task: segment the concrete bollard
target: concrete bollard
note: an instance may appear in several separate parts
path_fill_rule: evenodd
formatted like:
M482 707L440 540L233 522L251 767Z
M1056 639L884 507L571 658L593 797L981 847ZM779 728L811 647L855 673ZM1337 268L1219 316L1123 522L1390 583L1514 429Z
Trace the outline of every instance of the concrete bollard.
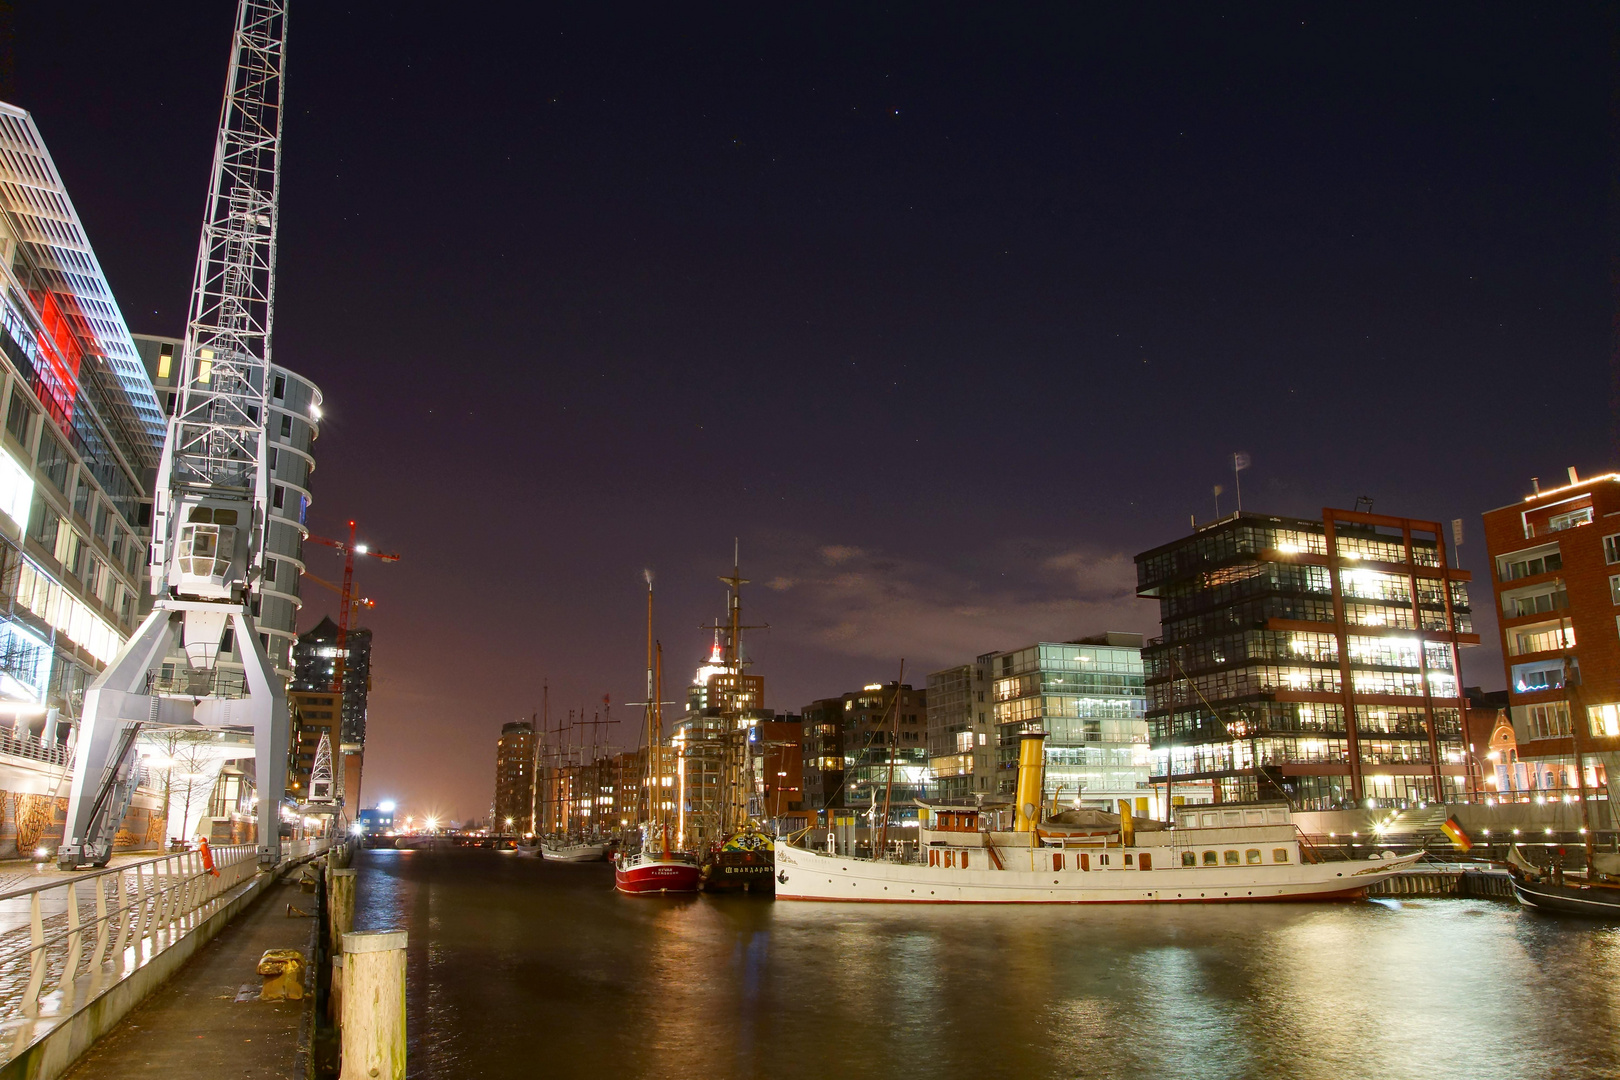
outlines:
M342 939L343 972L341 1040L342 1056L341 1080L404 1080L406 1067L406 998L405 989L407 932L395 931L345 933Z
M340 947L343 936L353 929L357 871L352 869L337 869L328 874L328 905L329 949L334 955L341 951Z

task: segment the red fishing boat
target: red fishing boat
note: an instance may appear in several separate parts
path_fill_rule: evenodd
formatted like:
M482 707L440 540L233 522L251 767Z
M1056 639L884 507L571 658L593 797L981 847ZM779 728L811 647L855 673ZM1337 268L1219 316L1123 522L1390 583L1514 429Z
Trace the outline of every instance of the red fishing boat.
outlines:
M647 793L640 848L635 854L618 853L614 859L616 890L630 895L662 895L697 892L700 884L700 865L694 853L671 851L664 786L662 715L661 646L655 646L652 631L653 594L652 575L648 572L647 688L646 719L647 771L643 790Z

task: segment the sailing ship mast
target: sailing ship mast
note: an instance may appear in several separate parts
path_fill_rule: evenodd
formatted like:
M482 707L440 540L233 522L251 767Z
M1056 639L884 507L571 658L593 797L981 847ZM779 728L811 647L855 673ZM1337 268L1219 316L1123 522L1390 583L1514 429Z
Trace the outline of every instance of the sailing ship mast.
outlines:
M744 630L767 629L768 625L745 626L741 620L741 586L750 583L740 575L740 540L734 540L734 566L731 576L721 575L719 580L729 586L728 595L729 637L725 654L725 663L728 673L725 701L720 710L724 726L721 744L723 755L719 797L721 801L718 839L723 840L747 824L748 795L745 778L748 749L748 732L743 723L743 713L749 696L744 679L744 662L742 654L742 636ZM763 702L753 702L757 709Z
M654 832L660 834L663 858L668 859L670 850L669 832L662 783L664 772L664 750L662 738L662 646L653 638L653 575L649 569L643 573L647 583L646 684L647 695L644 702L646 729L647 763L644 786L645 800L643 851Z
M901 658L899 677L896 683L892 702L893 716L889 738L889 757L883 804L883 816L878 850L873 853L875 859L887 850L887 845L897 747L899 740L899 714L904 674L904 658Z

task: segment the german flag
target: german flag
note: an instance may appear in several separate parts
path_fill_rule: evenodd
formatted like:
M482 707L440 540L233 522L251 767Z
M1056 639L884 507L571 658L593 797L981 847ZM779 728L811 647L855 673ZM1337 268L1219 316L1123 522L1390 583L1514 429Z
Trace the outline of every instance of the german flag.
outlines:
M1441 829L1451 841L1455 848L1463 852L1469 851L1473 846L1473 842L1454 817L1448 817L1442 825Z

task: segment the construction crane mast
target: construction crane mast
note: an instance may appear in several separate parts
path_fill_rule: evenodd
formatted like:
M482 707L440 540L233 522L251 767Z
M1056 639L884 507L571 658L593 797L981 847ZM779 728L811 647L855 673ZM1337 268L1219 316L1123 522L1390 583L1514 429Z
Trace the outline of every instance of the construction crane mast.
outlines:
M240 0L182 354L179 403L169 424L155 483L151 575L155 609L85 695L60 866L105 865L138 779L133 747L142 725L253 728L258 800L258 854L261 864L280 861L279 809L286 782L288 718L285 685L267 658L249 607L251 589L262 572L268 523L268 423L287 0ZM214 669L228 628L243 664L246 697L222 697ZM184 654L186 687L182 693L161 693L154 674L177 649Z
M347 541L312 535L307 540L336 549L345 557L343 581L339 591L340 607L336 651L331 688L332 692L341 696L343 692L347 651L347 637L355 607L361 604L372 606L371 600L353 600L354 559L356 555L373 557L383 562L397 562L400 558L399 554L374 551L367 544L355 542L356 523L353 519L348 521L349 537Z

